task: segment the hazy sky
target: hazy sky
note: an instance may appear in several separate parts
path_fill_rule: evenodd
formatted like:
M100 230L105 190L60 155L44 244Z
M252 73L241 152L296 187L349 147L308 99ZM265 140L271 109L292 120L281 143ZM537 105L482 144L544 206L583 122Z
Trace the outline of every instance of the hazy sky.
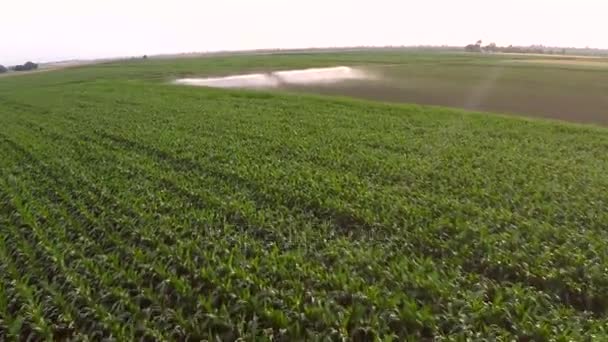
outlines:
M608 48L608 0L355 0L172 0L168 1L146 0L3 0L0 9L0 64L22 63L26 60L41 61L184 52L221 50L372 45L463 45L481 39L486 43L525 45L542 43L546 45Z

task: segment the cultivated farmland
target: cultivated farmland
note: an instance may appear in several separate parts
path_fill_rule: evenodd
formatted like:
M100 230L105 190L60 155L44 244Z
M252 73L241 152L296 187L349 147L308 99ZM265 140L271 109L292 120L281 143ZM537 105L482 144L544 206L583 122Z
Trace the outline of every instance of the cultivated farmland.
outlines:
M558 101L579 97L592 104L581 108L582 121L604 122L605 84L598 78L607 72L553 64L513 63L497 57L386 52L359 52L126 61L0 79L0 338L153 340L250 339L297 340L307 339L400 340L608 340L608 132L607 128L416 105L388 104L294 92L300 90L353 95L335 85L313 89L290 88L281 92L198 88L170 84L175 78L341 65L387 68L435 81L437 94L454 89L452 81L475 87L468 79L504 64L511 79L494 78L506 90L530 82L526 94L542 94L530 109L554 106L542 96ZM568 93L555 79L576 79L576 92ZM547 85L541 92L528 75ZM454 73L429 74L442 68Z

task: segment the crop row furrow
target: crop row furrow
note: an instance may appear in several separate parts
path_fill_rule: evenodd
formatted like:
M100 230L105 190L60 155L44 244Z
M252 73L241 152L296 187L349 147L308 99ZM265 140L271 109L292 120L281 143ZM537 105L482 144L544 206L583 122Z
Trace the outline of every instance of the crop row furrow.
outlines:
M437 250L437 248L431 248L429 249L432 253L433 250ZM294 205L294 207L302 203L296 202ZM444 256L447 256L447 253L441 252ZM192 197L191 195L191 199L195 199L197 197ZM320 215L317 213L315 213L315 215ZM167 184L172 184L170 183L164 183ZM348 220L345 221L348 223ZM447 252L447 249L444 250ZM245 222L247 221L242 221ZM306 203L305 201L304 203ZM322 208L324 207L320 207ZM320 209L322 210L324 209ZM356 228L356 225L355 226ZM441 248L440 249L441 251Z
M241 176L233 170L226 169L210 164L203 166L194 160L176 157L171 154L148 145L104 132L99 135L117 146L138 153L143 153L147 156L167 166L175 172L187 175L207 175L241 191L245 189L254 196L259 208L270 207L285 207L294 211L299 210L310 212L310 217L316 218L321 222L325 222L329 219L334 219L337 226L336 233L351 236L355 234L371 235L375 233L382 234L382 232L375 230L372 225L356 230L348 228L356 225L361 220L348 213L321 206L318 202L306 203L301 203L298 198L291 198L289 192L283 192L279 189L284 197L274 197L257 184ZM170 185L172 189L176 190L176 186L171 186L169 182L165 181L165 185Z
M38 240L35 234L23 234L34 230L27 222L30 213L23 211L30 209L16 206L10 198L10 194L0 191L0 202L13 213L5 223L5 238L2 242L3 264L9 269L11 276L26 280L21 286L21 293L28 293L37 301L22 305L17 304L19 297L14 294L9 297L13 310L21 305L22 310L30 310L30 314L21 316L27 318L20 332L21 337L28 337L27 325L33 326L35 331L43 336L56 338L71 334L73 322L72 318L76 317L74 308L64 297L63 292L70 289L62 285L65 279L54 261L60 254L58 250L59 246L50 247L43 241ZM2 179L1 183L3 189L7 187L7 183ZM23 286L30 286L34 292L30 292ZM21 270L21 277L17 270Z
M30 261L22 260L29 266L21 265L22 268L27 269L33 265L39 265L38 272L30 272L37 282L52 281L61 286L61 290L67 292L71 302L80 307L79 312L75 313L75 320L77 324L87 327L94 335L109 336L109 328L113 328L114 336L121 336L117 328L118 323L112 321L111 316L100 307L92 293L89 285L91 281L82 277L81 270L75 271L67 268L64 250L79 251L78 246L63 245L60 241L56 240L52 243L48 240L57 236L48 237L50 232L59 233L59 229L52 224L47 224L46 218L44 225L40 222L40 216L33 211L37 209L36 204L29 197L27 208L21 205L22 200L13 194L5 195L14 199L16 210L24 220L23 224L11 225L14 235L19 234L16 227L21 227L21 233L28 232L22 228L29 227L30 236L21 238L32 240L31 244L37 248L29 247L24 240L19 244L21 253L26 257L34 258ZM84 260L84 256L76 254L75 259ZM82 307L83 303L90 307L92 312ZM90 315L97 316L92 320ZM63 331L63 327L59 326L59 330ZM37 254L42 254L38 257L33 256ZM52 289L57 292L60 289ZM39 263L46 260L43 264ZM76 253L67 253L72 255Z
M489 71L502 71L490 102L526 97L526 90L517 85L537 86L540 101L560 96L560 86L572 101L560 111L579 111L579 119L591 119L593 99L606 93L603 70L510 64L504 56L432 54L421 51L367 50L265 54L176 59L132 59L20 76L0 77L0 341L31 338L37 340L258 340L583 341L608 340L608 248L608 195L608 136L605 128L482 114L444 108L370 102L287 92L312 91L326 94L379 95L364 80L315 86L287 86L280 92L176 86L169 78L347 65L370 72L385 99L414 97L435 102L454 89L445 104L467 96L466 82L482 86ZM586 85L584 92L576 93L562 84ZM522 109L530 104L511 103L507 107Z
M187 271L192 272L194 272L195 275L197 271L196 269L190 269ZM145 260L138 260L139 262L143 262Z
M86 261L92 256L104 256L107 250L102 249L87 236L87 226L82 226L73 220L73 216L65 212L60 206L66 202L60 189L56 189L54 199L59 201L43 206L37 206L37 198L28 198L29 207L44 210L50 208L55 214L60 216L62 221L56 221L50 213L31 219L41 222L49 229L53 228L55 244L61 244L64 250L69 250L71 253L52 255L56 262L52 269L60 265L64 274L68 274L77 286L86 283L95 284L100 283L101 288L105 288L113 291L111 280L124 278L124 270L117 262L110 265L110 269L105 269L108 265L107 258L103 262L99 260L95 262ZM88 292L86 300L96 306L106 301L91 299L92 293ZM45 184L49 174L34 177L37 184ZM65 223L68 223L70 233L76 233L76 237L68 238L66 232ZM132 309L137 305L129 299L126 304ZM43 168L37 168L37 170L43 169L50 173L51 168L45 164ZM121 240L115 237L113 241L115 247ZM117 278L110 278L103 275L114 274ZM114 331L119 337L123 332ZM22 173L22 181L28 178ZM68 271L71 266L76 273ZM109 314L101 312L102 317ZM32 163L32 158L27 160ZM121 296L112 293L113 296ZM74 240L66 245L70 240ZM55 209L57 205L59 209Z
M146 246L155 250L155 254L150 255L148 251L146 258L138 258L132 259L135 265L144 265L152 259L163 260L164 258L159 258L158 252L165 252L160 254L169 256L175 252L175 247L170 247L163 245L157 245L155 246ZM186 288L180 291L183 298L178 302L173 303L174 305L179 304L179 307L186 308L195 303L196 297L192 298L192 295L197 293L190 288ZM159 272L160 278L156 277L160 281L163 279L169 279L174 280L175 283L181 283L183 282L165 271L164 272L162 267L153 266L154 271ZM138 233L143 236L144 240L148 243L156 241L154 238L154 231L151 235L141 231ZM187 323L191 329L197 329L194 323L183 320L181 321ZM117 249L121 249L122 244L116 238L115 240ZM193 268L188 274L196 275L196 268ZM163 288L171 288L171 284L167 282L164 286L162 282ZM128 208L128 204L124 207L122 203L117 208ZM91 186L91 184L80 184L79 187L86 186ZM142 286L142 283L137 283L138 288ZM126 254L121 257L130 257ZM180 262L176 262L175 265L180 265ZM118 269L111 272L120 272ZM102 224L103 220L98 223Z
M391 231L353 215L339 211L333 211L331 207L321 205L315 199L301 198L291 198L287 195L285 202L264 203L268 205L281 205L291 208L305 208L321 221L331 219L338 232L345 232L350 235L354 232L364 232L376 239L383 241L385 236L390 235ZM544 279L532 276L526 277L518 277L522 283L535 287L541 291L549 291L564 304L572 306L580 310L590 310L602 316L606 309L600 293L583 293L579 290L570 289L567 283L558 279ZM117 137L104 133L103 137L109 138L126 148L142 151L161 162L165 162L170 165L175 165L176 172L187 172L191 170L202 172L209 172L209 166L202 167L196 161L177 158L166 152L121 137ZM453 250L452 243L446 247L441 240L417 239L413 233L409 242L414 245L415 249L431 251L436 256L446 256L451 254ZM229 179L230 182L239 184L243 187L254 187L253 193L262 194L266 193L250 180L246 180L235 173L213 169L210 173L221 179ZM462 265L467 272L483 271L483 275L499 281L509 279L508 273L512 273L512 276L518 276L517 266L509 268L502 268L507 274L502 277L496 277L497 273L489 271L491 267L470 267L471 263L465 261ZM278 194L289 194L289 189L275 189L276 193L263 196L262 199L275 200L281 198ZM572 279L576 279L576 274L572 274Z

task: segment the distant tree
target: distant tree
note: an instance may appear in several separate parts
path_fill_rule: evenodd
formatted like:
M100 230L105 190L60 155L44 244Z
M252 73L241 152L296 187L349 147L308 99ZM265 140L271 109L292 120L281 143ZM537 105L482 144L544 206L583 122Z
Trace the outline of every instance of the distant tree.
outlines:
M38 64L29 61L22 65L17 65L12 68L15 71L26 71L35 70L38 68Z
M34 63L30 61L29 61L25 63L24 66L26 70L34 70L38 68L38 64Z
M480 52L482 51L480 46L475 44L470 44L466 46L465 49L466 52Z
M8 72L8 70L5 66L1 65L0 66L0 74Z
M144 60L148 58L147 54L146 56L145 54L143 57Z
M468 52L482 52L482 46L481 48L482 40L478 40L475 44L470 44L466 46L465 47L465 51Z
M491 43L482 49L486 50L484 51L490 52L494 52L498 51L497 45L495 43Z

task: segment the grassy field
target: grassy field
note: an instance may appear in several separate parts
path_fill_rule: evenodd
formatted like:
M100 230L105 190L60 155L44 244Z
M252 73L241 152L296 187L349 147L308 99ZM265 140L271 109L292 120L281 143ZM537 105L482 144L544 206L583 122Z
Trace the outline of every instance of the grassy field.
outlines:
M425 72L442 65L460 76L445 80L448 84L477 68L494 68L500 60L462 55L384 54L369 53L235 57L168 60L127 61L0 79L0 338L99 339L199 340L204 338L296 340L300 339L407 340L470 340L575 341L608 340L608 130L604 128L414 105L388 104L302 94L196 88L168 84L174 77L315 66L400 64L401 73ZM570 96L595 96L605 84L590 82L597 74L575 68L512 63L520 75L547 75L549 84L561 73L581 77ZM560 88L541 88L532 83L524 92L531 97Z

